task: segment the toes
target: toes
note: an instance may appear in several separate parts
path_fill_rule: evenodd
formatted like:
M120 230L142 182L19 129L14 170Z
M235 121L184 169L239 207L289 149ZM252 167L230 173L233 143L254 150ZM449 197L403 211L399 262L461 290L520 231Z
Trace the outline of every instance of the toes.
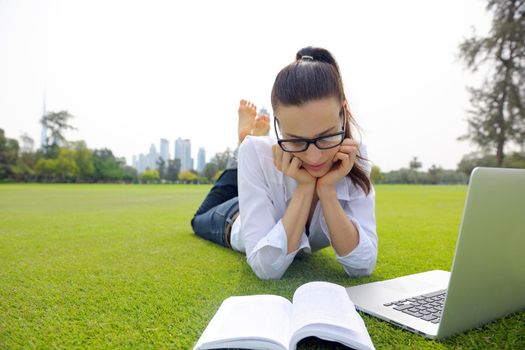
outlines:
M264 115L259 115L256 119L257 122L265 123L269 123L269 119L270 120L268 116Z

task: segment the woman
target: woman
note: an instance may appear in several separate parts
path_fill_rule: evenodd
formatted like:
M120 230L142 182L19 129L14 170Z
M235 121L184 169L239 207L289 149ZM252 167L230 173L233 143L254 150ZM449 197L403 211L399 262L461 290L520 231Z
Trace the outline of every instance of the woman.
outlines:
M370 167L366 160L365 148L352 138L351 127L353 121L345 95L338 66L332 55L325 49L308 47L297 52L296 61L281 70L277 76L272 89L271 101L274 113L274 122L277 144L269 137L257 136L265 119L242 120L240 112L239 130L238 170L234 163L221 175L192 220L193 229L198 235L227 247L246 253L248 262L255 274L262 279L280 279L299 251L308 253L331 245L335 252L336 259L350 276L370 275L373 270L377 256L377 238L375 220L375 193L369 178ZM252 132L246 132L257 121L260 129L251 128Z

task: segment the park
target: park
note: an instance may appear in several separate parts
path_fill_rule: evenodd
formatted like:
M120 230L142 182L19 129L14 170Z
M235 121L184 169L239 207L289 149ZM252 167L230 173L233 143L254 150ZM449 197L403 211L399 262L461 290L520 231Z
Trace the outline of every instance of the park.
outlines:
M231 295L276 294L289 298L298 286L312 280L322 280L348 286L434 269L450 270L466 194L466 186L376 185L379 247L378 261L372 276L355 279L349 278L335 260L331 249L326 249L306 258L296 259L282 279L277 281L260 281L246 264L244 255L208 242L192 232L189 219L209 189L208 185L51 184L2 184L0 190L0 346L5 349L24 348L124 348L187 349L192 347L223 300ZM523 348L525 313L521 312L440 342L429 340L363 314L363 318L377 349ZM312 337L299 344L299 349L334 347Z
M368 284L433 270L457 271L457 256L471 256L471 274L452 273L447 300L442 284L439 296L431 294L433 311L424 308L415 294L377 304L450 330L450 320L481 321L467 330L438 337L390 317L390 324L368 308L355 313L343 289L339 299L328 297L337 313L362 319L376 349L525 349L524 289L520 243L523 231L523 182L500 181L504 177L473 186L477 167L523 176L525 167L525 6L524 0L477 0L430 2L314 2L304 1L232 3L216 2L96 2L50 1L0 2L0 257L0 349L198 349L211 321L228 297L268 294L291 299L298 287L318 280L357 290ZM456 254L459 232L464 243L462 215L473 194L483 192L471 237L491 254L481 254L478 244L469 244L469 254ZM333 342L309 335L298 343L297 349L344 349L343 341ZM306 309L329 319L328 308L312 296ZM368 288L361 299L377 301L390 295L386 289L371 296ZM239 331L226 316L217 322L224 331ZM478 276L488 288L477 288L467 276ZM479 311L502 311L496 317L481 319ZM460 304L453 296L454 286L464 294ZM280 319L292 319L293 310Z

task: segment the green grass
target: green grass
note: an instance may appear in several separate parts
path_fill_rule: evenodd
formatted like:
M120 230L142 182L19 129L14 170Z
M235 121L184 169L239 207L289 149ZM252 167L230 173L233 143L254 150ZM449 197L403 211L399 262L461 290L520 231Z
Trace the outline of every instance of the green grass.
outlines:
M281 281L261 281L253 274L242 255L215 245L194 235L188 221L208 191L210 186L157 185L59 185L9 184L0 186L0 349L35 348L155 348L186 349L191 348L223 300L232 295L264 293L281 295L290 298L297 287L311 280L324 280L347 286L433 269L450 270L466 192L465 186L377 186L377 217L379 241L379 255L375 271L369 278L349 279L335 259L331 249L325 249L309 257L296 260ZM365 315L363 317L376 347L390 349L496 348L525 349L525 313L521 312L441 342L431 341ZM334 345L311 338L301 343L299 348L330 348Z

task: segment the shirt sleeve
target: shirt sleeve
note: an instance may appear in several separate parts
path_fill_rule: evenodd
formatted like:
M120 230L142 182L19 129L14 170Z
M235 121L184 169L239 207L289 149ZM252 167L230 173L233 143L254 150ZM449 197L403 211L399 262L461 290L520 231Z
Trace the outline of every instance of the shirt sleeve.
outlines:
M298 251L303 248L310 248L306 235L303 233L298 249L288 254L287 237L284 227L272 200L270 185L265 179L260 158L263 152L257 152L256 145L248 135L239 148L238 159L238 180L239 206L242 217L240 231L244 238L247 258L248 263L256 275L262 279L280 279L292 262Z

